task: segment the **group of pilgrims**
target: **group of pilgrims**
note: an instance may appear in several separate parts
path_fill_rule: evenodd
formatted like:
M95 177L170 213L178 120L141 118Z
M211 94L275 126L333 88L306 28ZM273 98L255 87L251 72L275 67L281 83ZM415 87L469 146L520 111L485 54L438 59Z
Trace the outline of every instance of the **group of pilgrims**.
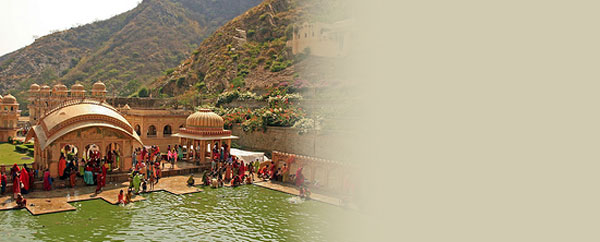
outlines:
M21 168L15 163L10 170L10 176L13 186L13 198L16 202L18 207L25 207L27 202L28 201L22 196L32 191L34 186L32 185L37 177L38 172L36 170L28 168L26 164ZM6 167L2 166L0 169L0 174L1 188L0 192L3 196L6 192L7 180L8 180Z
M304 185L305 178L302 173L303 167L297 169L295 175L290 175L290 169L285 162L282 167L278 167L274 160L261 166L261 162L258 159L247 163L228 152L226 143L220 148L215 144L212 150L213 156L211 162L211 167L210 171L204 171L201 184L215 188L223 187L224 184L230 184L231 187L236 187L245 184L252 184L256 178L273 181L288 183L291 178L299 189L300 197L309 198L310 194L310 190ZM195 181L192 173L187 181L187 185L194 186Z
M161 162L162 158L159 146L153 146L148 149L145 147L135 149L132 156L132 160L133 170L130 174L129 179L129 186L125 195L123 190L121 190L118 196L118 202L121 204L126 204L131 203L132 196L148 192L153 191L156 183L157 185L161 177L161 171L164 170L165 162ZM171 168L175 168L177 161L181 159L183 154L181 145L176 145L172 146L168 145L166 154L167 162L170 164Z
M290 175L290 168L285 162L281 168L273 161L262 165L258 159L252 162L245 162L237 157L230 154L228 147L224 143L220 148L216 143L212 149L211 169L203 174L202 181L203 185L215 188L223 187L224 184L229 184L234 187L244 184L252 184L256 178L266 180L288 183L292 182L299 187L300 196L308 198L310 194L309 190L304 184L305 179L301 167L296 170L295 174ZM129 176L129 186L126 194L121 189L118 199L119 203L125 204L130 203L133 195L152 191L161 178L161 172L165 167L165 163L169 163L173 169L178 160L182 160L183 149L181 145L169 146L166 153L166 162L162 162L163 158L158 146L135 148L132 157L132 170ZM88 151L87 160L83 157L78 161L75 147L66 145L61 153L58 164L59 179L68 181L71 187L75 187L77 178L82 178L85 184L91 186L96 185L96 193L100 193L105 185L108 173L119 166L120 154L118 150L109 151L107 155L102 158L97 149ZM28 168L26 164L21 168L15 163L10 170L14 198L18 206L22 207L26 206L26 199L22 196L34 190L33 182L38 178L38 170ZM50 175L49 168L43 171L43 190L50 191L54 180ZM6 169L3 165L0 169L1 194L5 193L8 179ZM192 173L186 184L194 187L195 181Z

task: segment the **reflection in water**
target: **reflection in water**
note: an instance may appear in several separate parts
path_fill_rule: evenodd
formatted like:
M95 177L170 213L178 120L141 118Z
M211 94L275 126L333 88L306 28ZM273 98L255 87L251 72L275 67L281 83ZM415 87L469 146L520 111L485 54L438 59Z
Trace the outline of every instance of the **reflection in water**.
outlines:
M290 203L290 195L254 186L243 186L236 188L211 189L206 187L204 192L178 196L163 192L158 192L144 195L148 200L125 206L114 206L100 200L72 203L77 211L37 216L32 216L25 210L6 211L0 212L0 236L8 241L40 240L49 241L84 241L115 240L119 241L146 240L235 241L332 241L325 235L332 227L330 221L334 218L343 218L355 213L314 201L308 201L301 203Z

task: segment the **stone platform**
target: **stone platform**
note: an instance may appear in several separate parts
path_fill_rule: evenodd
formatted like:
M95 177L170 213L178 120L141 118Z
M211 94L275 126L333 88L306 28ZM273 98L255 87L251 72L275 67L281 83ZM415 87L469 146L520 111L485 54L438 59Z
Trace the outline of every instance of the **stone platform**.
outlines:
M101 199L111 204L117 204L120 190L126 192L130 182L122 182L120 183L108 183L99 194L95 194L95 186L78 187L74 188L58 189L50 191L37 191L25 195L27 202L26 209L33 215L38 215L75 210L76 208L68 203L96 199ZM192 193L203 191L196 187L190 187L185 184L189 176L173 176L171 177L165 177L160 179L159 183L155 185L155 189L149 192L164 191L177 195ZM0 197L0 210L18 209L10 194L6 195ZM142 195L132 196L133 202L145 200ZM195 179L197 184L201 179Z
M277 182L264 181L263 180L254 182L254 185L265 188L286 193L293 195L299 196L299 191L297 187ZM343 203L341 199L313 192L312 192L310 196L311 199L317 201L337 206L343 206Z

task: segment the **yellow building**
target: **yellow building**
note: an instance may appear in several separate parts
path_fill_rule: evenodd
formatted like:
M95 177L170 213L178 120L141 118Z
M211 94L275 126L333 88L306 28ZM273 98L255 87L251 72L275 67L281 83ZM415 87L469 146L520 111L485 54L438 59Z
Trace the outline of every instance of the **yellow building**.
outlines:
M27 134L26 141L33 138L35 143L34 162L34 167L42 170L49 169L52 177L56 177L58 173L58 161L62 150L67 146L76 148L77 152L74 156L80 159L84 157L88 157L91 150L98 150L103 157L110 150L117 150L121 156L120 163L115 165L122 171L126 171L132 167L132 152L134 148L141 147L143 143L129 122L113 107L99 100L86 99L72 102L66 102L45 113L31 129Z
M231 140L239 138L237 136L233 136L231 130L224 130L224 121L220 116L208 109L200 109L200 110L190 115L186 120L185 127L181 128L179 132L173 136L180 138L180 144L188 149L188 155L187 159L198 161L203 164L213 156L211 147L215 146L220 147L224 144L226 144L228 154L231 147Z
M42 117L53 109L61 105L66 102L87 99L99 101L105 101L107 92L105 84L101 82L97 82L93 84L91 96L85 96L86 92L81 84L74 84L70 91L64 84L57 84L52 88L46 85L40 86L37 84L31 84L29 91L29 99L30 103L28 106L30 118L29 123L34 126Z
M157 145L162 152L166 152L169 144L172 148L175 144L179 144L179 138L172 135L180 131L185 125L186 119L192 112L188 110L158 109L143 109L139 108L133 109L128 106L130 105L126 105L118 110L125 117L132 126L144 144L153 145Z
M18 129L18 126L17 126L20 115L19 104L14 96L9 94L4 97L0 96L0 142L7 142L10 137L15 137Z

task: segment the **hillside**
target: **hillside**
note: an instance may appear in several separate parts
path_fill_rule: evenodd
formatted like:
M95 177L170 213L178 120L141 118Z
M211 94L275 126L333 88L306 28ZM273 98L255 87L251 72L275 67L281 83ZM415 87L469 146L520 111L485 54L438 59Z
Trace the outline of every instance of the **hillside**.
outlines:
M128 95L136 91L141 85L148 84L170 67L175 66L187 57L203 39L210 35L219 27L250 8L259 4L259 0L145 0L136 7L136 8L108 19L58 32L36 39L34 43L16 51L0 57L0 93L10 92L17 96L20 102L24 103L23 92L31 83L51 83L58 80L67 85L79 82L89 88L93 82L100 80L105 82L111 95Z
M184 103L186 99L213 97L224 91L234 89L247 90L263 94L268 88L282 84L299 86L310 85L320 81L336 79L336 77L331 77L327 71L319 72L314 72L314 59L324 67L318 69L326 70L340 60L310 57L307 52L293 55L290 47L286 46L286 42L291 39L297 24L314 21L333 22L347 19L349 15L344 1L308 0L267 0L230 21L201 43L191 56L153 83L151 87L153 96L178 96Z

